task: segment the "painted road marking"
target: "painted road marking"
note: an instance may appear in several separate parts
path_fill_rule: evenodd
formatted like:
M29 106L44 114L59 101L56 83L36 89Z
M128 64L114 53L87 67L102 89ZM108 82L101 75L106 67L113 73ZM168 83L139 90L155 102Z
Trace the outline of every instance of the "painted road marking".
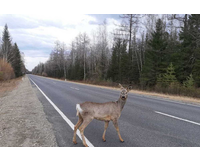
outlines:
M74 125L65 115L53 102L49 99L46 95L36 84L30 77L29 78L40 91L50 103L54 108L61 116L68 124L72 129L73 131L74 129ZM85 137L86 142L89 147L94 147L92 143ZM80 139L82 140L81 135L79 130L77 130L77 134Z
M80 89L73 87L69 87L72 89L78 90Z
M200 126L200 123L195 122L193 121L181 118L171 115L164 113L156 111L154 112L165 116L166 116L176 119L190 123L195 124Z

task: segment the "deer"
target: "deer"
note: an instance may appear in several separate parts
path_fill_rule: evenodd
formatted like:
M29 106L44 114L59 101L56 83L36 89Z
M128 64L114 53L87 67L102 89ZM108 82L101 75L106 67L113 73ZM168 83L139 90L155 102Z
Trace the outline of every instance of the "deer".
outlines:
M74 127L73 143L76 144L77 144L76 138L76 134L78 127L82 138L83 145L88 148L88 144L87 146L84 135L84 131L85 129L93 119L96 119L105 122L103 135L102 138L104 142L106 142L105 135L110 121L112 121L115 128L119 137L119 139L121 142L125 142L124 141L121 136L119 129L118 122L118 120L125 105L126 101L128 97L128 92L130 91L131 87L131 86L124 88L120 83L119 86L121 89L121 91L120 96L118 100L114 102L99 103L89 102L85 102L80 104L76 104L77 115L79 118L77 123Z

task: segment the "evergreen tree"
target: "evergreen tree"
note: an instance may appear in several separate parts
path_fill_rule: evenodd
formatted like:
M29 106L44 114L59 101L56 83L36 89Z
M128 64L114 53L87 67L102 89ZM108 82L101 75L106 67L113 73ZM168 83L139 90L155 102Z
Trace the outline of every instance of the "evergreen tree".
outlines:
M16 43L15 43L13 47L13 50L14 60L12 64L13 70L14 68L15 76L17 77L22 76L22 65L23 63L21 59L21 55L18 47Z
M200 77L199 79L200 73L200 30L200 15L196 14L191 14L188 19L186 14L184 21L184 27L183 27L181 32L180 33L180 40L182 40L181 47L181 51L182 53L181 58L183 62L183 72L180 72L180 74L183 74L182 79L186 79L192 72L194 77L196 85L199 87L200 85Z
M127 41L125 40L117 39L115 42L112 53L110 66L109 73L108 77L109 77L115 82L125 83L129 83L128 80L129 76L130 76L128 72L128 63L129 59L127 51Z
M152 39L149 40L148 44L148 48L145 54L146 55L145 64L143 68L142 74L140 79L142 86L153 86L156 84L157 78L159 75L165 73L165 69L166 70L169 58L169 55L167 55L166 50L167 46L167 42L168 34L165 32L164 32L162 20L160 19L158 19L156 23L156 32L155 30L152 34Z
M183 75L182 74L184 70L183 68L183 64L182 53L180 50L181 47L178 35L178 32L176 26L174 25L174 21L173 18L169 24L169 33L168 44L166 50L167 55L168 53L168 58L167 62L172 62L175 70L176 76L178 81L182 82L184 79Z
M174 67L172 63L171 62L166 71L166 73L162 74L159 75L157 81L157 83L161 85L163 87L167 87L171 84L174 84L178 82L176 78L175 73Z
M200 54L199 56L200 52L200 48L197 54L198 54L196 57L196 58L193 70L192 72L194 76L196 86L199 87L200 87Z
M177 77L181 77L179 79L182 83L186 78L187 77L188 77L191 72L192 67L191 66L190 60L190 56L192 52L190 49L191 35L190 37L189 31L188 20L188 16L189 15L185 14L184 21L184 25L181 29L179 36L180 41L181 39L180 53L179 62L181 62L181 65L180 63L179 68L183 68L183 69L180 73L179 71L179 76Z
M116 41L113 47L112 52L110 67L109 72L109 77L113 80L111 81L115 82L119 81L119 68L120 70L119 61L119 55L121 44L121 40L119 39L117 40Z
M198 86L196 87L200 87L200 15L198 14L193 14L189 16L190 35L191 37L190 48L192 52L191 57L190 55L192 71L194 77L195 83Z
M13 57L11 50L12 50L11 38L9 33L7 23L4 28L3 34L2 37L2 45L1 49L2 47L1 53L2 51L1 55L0 59L1 58L7 62L10 63L12 63Z
M122 42L121 49L121 53L120 66L120 70L121 74L120 72L121 77L120 78L120 82L123 83L130 84L129 75L130 77L129 68L129 61L130 61L127 51L127 41L123 40Z
M187 88L194 88L194 81L193 76L191 73L190 76L187 77L186 81L184 81L183 86Z

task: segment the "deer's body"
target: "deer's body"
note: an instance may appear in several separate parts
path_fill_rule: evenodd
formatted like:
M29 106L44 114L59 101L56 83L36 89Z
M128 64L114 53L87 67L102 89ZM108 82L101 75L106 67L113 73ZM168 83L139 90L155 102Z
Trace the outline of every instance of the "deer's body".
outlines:
M119 138L121 142L125 142L124 141L121 137L119 130L118 123L117 121L121 114L121 112L126 102L128 90L124 89L120 84L122 91L120 97L116 102L97 103L91 102L86 102L79 104L76 105L77 115L78 117L79 115L79 119L77 123L74 128L74 134L73 141L75 145L76 143L76 132L78 128L79 128L82 137L83 143L86 147L87 146L84 136L84 130L90 122L94 119L105 121L105 124L103 136L102 138L104 142L106 141L105 138L106 129L107 129L109 121L113 121L113 123L117 131Z
M108 121L120 118L121 112L125 103L125 101L123 102L120 100L119 100L115 102L97 103L91 102L87 102L80 104L80 108L83 110L78 110L78 107L77 109L79 113L80 113L82 117L89 116L90 116L94 119L100 120L103 121Z

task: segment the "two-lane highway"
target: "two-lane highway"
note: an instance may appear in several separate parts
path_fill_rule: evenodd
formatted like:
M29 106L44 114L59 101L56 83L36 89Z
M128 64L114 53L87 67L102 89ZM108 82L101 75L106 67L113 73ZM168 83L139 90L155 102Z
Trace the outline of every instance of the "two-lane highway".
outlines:
M106 146L134 147L139 146L200 146L200 106L196 106L177 102L169 101L164 99L154 98L147 96L143 96L129 93L129 97L119 120L119 125L121 136L125 141L124 143L120 143L118 136L112 122L110 122L106 134L106 142L101 141L104 128L104 122L95 120L92 121L85 130L85 135L92 145L101 147ZM120 91L95 87L91 86L78 84L41 77L33 75L27 75L31 79L32 86L37 85L43 92L75 126L79 117L76 117L76 104L87 101L98 102L116 101L119 97ZM73 145L72 140L73 130L69 128L59 127L60 120L58 120L58 115L51 114L49 118L51 123L54 123L53 127L57 138L57 141L60 146L83 146L81 141L77 136L78 145ZM47 117L48 118L50 111L55 110L51 104L47 105L45 101ZM42 95L37 94L38 98L42 100ZM42 102L44 104L44 96ZM66 127L69 124L65 123Z

